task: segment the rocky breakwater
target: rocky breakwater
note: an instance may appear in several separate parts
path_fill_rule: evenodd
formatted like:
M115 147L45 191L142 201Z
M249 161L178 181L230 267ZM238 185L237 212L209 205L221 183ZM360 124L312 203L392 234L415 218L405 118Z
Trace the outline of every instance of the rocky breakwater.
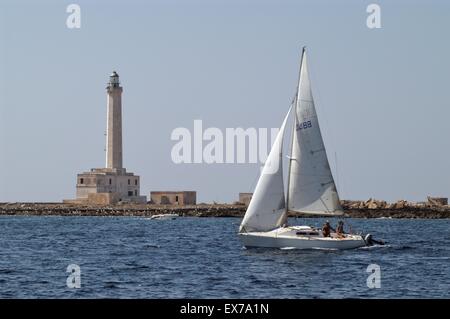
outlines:
M174 213L181 216L202 217L243 217L245 213L247 206L238 203L234 204L204 204L180 206L145 204L122 204L107 206L66 204L58 203L0 203L0 215L35 216L133 216L148 217L158 214L170 214ZM345 200L341 201L346 216L356 218L433 218L450 218L450 206L430 197L427 202L419 203L408 202L404 200L400 200L394 203L387 203L386 201L371 199L364 201L359 201ZM318 217L314 215L307 215L290 213L290 216L303 217Z
M341 201L346 216L357 218L379 218L383 217L398 218L428 218L432 219L441 218L450 218L450 208L445 201L428 197L427 202L421 202L417 203L404 200L400 200L394 203L387 203L387 201L371 199L364 201L357 201L345 200Z
M63 203L0 203L0 215L38 216L135 216L148 217L159 214L170 214L174 213L181 216L204 217L240 217L244 215L246 208L244 205L212 204L204 204L180 206L144 204L122 204L106 206L92 205L62 204Z

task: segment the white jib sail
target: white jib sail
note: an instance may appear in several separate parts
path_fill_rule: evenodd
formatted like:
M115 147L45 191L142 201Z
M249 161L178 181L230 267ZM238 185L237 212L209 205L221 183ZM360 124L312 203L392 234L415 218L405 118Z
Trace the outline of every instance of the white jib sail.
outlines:
M245 215L239 229L240 232L267 231L280 227L284 220L284 216L286 212L285 205L285 200L283 179L282 158L282 152L283 138L287 120L292 107L291 107L288 112L277 135L263 168Z
M288 210L305 213L327 215L339 215L343 214L334 180L331 172L320 130L311 90L306 57L306 52L303 50L297 97L297 102L295 106L295 127L292 144L292 152L290 162L288 193Z

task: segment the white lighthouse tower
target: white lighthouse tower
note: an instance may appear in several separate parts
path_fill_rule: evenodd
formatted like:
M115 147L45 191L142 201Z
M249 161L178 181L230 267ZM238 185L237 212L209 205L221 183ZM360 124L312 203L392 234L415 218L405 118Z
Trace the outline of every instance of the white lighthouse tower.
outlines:
M98 204L113 204L119 202L146 202L146 196L140 196L140 181L138 176L126 171L123 165L122 140L122 94L123 90L119 81L119 75L114 71L110 76L107 88L107 117L106 140L106 163L105 168L94 168L89 171L77 175L77 198L75 202Z
M107 89L107 130L106 153L106 168L113 169L122 169L122 102L121 98L123 89L120 85L119 76L115 71L111 74Z

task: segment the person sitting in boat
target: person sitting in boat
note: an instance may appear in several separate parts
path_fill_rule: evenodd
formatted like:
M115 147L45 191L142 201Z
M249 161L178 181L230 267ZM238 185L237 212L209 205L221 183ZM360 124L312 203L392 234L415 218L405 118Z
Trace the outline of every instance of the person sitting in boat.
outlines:
M344 224L344 223L342 220L338 222L338 225L336 231L337 237L341 238L345 237Z
M335 232L335 229L332 228L328 220L327 220L324 225L323 224L322 231L323 237L331 237L331 231Z

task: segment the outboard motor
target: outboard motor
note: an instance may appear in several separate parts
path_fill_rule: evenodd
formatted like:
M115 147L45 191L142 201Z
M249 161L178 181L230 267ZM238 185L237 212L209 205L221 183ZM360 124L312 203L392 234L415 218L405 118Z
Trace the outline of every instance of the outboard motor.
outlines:
M380 245L384 245L385 244L384 242L380 240L380 241L373 239L372 235L371 234L367 234L364 238L364 242L365 241L367 246L372 246L376 244Z
M372 240L372 236L371 234L367 234L364 238L364 240L367 246L372 246L373 244Z

